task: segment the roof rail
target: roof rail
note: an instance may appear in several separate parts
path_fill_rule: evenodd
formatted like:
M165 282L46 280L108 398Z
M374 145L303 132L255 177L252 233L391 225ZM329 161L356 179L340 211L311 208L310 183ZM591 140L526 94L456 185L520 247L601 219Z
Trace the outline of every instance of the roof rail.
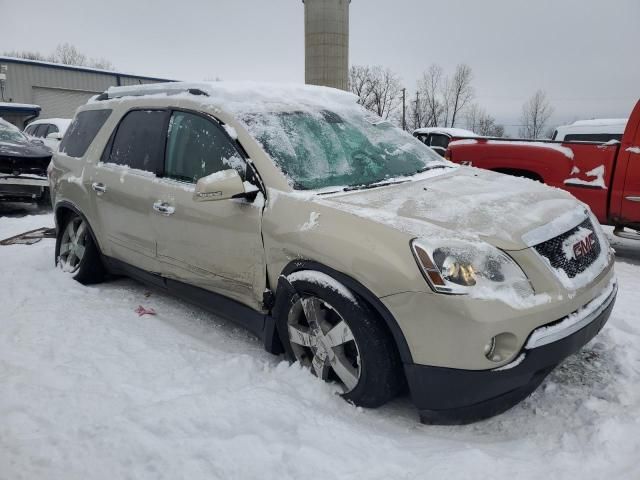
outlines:
M168 86L165 88L152 87L148 88L141 88L137 86L133 88L121 87L111 88L96 97L96 101L101 101L129 96L141 96L159 94L173 95L181 93L187 93L198 96L209 96L208 93L198 88L179 88Z

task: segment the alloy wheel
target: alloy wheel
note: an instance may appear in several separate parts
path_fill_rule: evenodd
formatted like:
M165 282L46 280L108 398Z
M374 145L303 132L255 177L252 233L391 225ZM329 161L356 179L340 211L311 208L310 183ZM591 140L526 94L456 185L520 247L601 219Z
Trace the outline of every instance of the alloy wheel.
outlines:
M302 296L294 303L289 312L288 319L288 333L292 349L296 359L303 365L311 369L315 375L326 381L338 381L346 394L356 387L360 379L362 368L359 350L352 331L339 313L325 301L315 296Z
M88 236L88 232L86 223L81 217L75 217L68 222L62 235L58 259L58 263L62 270L69 273L74 273L79 269L81 262L86 250Z

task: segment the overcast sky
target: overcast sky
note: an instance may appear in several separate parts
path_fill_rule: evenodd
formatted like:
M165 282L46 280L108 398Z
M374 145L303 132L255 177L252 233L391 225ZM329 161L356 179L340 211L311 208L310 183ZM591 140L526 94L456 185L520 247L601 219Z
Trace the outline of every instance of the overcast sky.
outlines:
M438 63L450 72L461 61L472 66L477 100L502 123L517 125L522 103L538 88L546 90L556 111L553 120L556 124L582 118L627 116L640 95L640 0L352 0L350 64L381 64L396 71L411 91L421 73L430 63ZM301 0L120 0L96 1L90 0L40 1L0 0L0 51L29 49L50 53L58 43L71 42L90 57L106 57L121 71L186 80L198 80L219 77L225 80L304 81L304 8Z

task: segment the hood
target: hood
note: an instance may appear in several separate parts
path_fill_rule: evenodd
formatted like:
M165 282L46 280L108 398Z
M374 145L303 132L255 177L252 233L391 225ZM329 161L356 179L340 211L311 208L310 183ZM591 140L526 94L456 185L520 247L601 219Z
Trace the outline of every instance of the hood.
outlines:
M566 192L528 179L514 177L469 167L459 167L454 170L439 170L442 174L399 184L338 194L323 198L334 206L405 231L417 237L428 237L479 239L505 250L519 250L533 245L532 238L538 243L563 233L581 222L586 216L585 207Z
M52 155L51 150L43 144L38 142L32 141L17 142L9 141L0 141L0 156L15 157L46 157Z

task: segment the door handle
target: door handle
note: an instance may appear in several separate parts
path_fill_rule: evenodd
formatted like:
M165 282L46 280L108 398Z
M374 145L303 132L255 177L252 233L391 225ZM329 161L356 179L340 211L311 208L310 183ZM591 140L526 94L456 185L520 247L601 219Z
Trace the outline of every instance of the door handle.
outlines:
M626 196L625 199L634 202L640 202L640 196Z
M106 192L107 190L106 186L102 183L95 182L91 184L92 188L92 189L98 193L100 195Z
M167 203L162 201L158 201L153 204L153 209L157 212L163 215L168 216L174 213L176 208Z

